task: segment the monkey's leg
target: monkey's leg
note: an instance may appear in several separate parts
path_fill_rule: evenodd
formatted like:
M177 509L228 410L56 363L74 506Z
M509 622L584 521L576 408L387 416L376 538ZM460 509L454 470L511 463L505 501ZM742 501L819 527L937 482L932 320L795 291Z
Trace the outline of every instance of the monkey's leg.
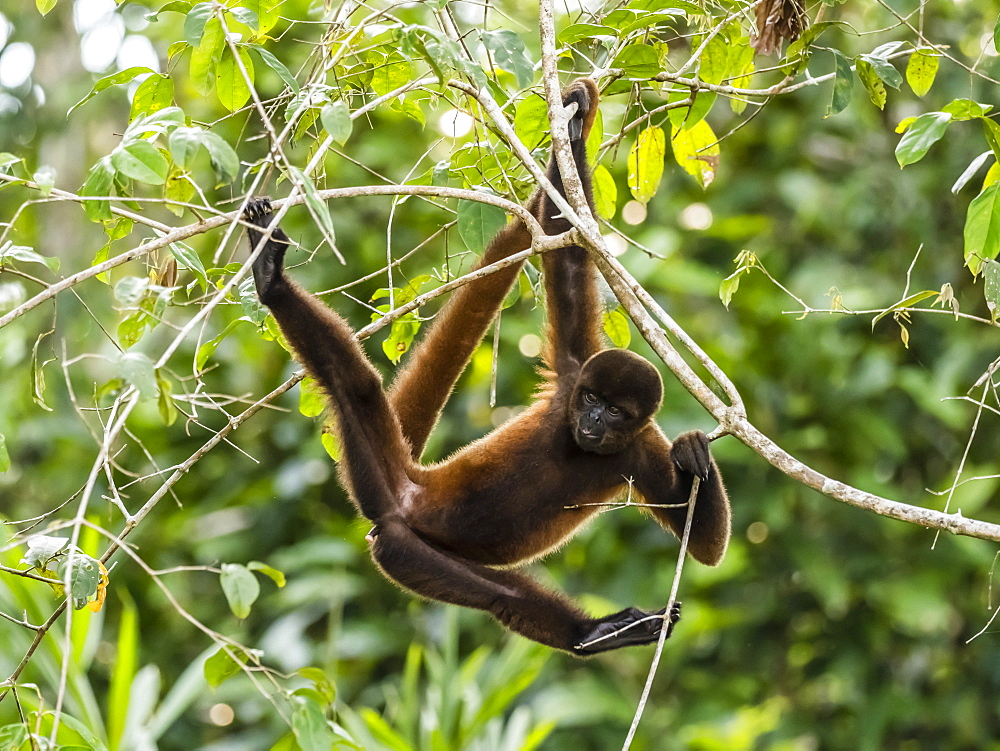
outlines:
M275 228L254 264L254 274L260 300L269 308L299 360L321 385L337 415L344 457L342 468L353 498L363 514L373 521L396 510L400 489L408 480L405 469L410 465L409 451L382 387L380 376L368 360L347 323L335 312L287 278L283 271L283 258L289 239L279 228ZM261 228L271 224L271 208L268 199L257 199L248 205L244 218ZM262 236L259 231L248 231L252 251Z
M565 598L542 587L526 576L507 570L496 570L445 552L422 539L399 519L390 517L378 523L372 548L373 558L387 576L418 595L443 602L490 612L509 629L539 643L578 654L583 654L656 641L663 619L658 617L639 623L647 614L634 608L600 619L590 618ZM598 638L624 628L622 633L603 639ZM589 648L580 645L595 639L599 640Z

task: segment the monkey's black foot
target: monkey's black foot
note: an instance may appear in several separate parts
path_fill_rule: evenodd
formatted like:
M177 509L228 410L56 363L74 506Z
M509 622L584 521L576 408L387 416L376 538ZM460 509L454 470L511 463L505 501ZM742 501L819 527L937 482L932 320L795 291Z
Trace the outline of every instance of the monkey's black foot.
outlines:
M648 644L657 641L664 621L663 615L667 608L651 613L632 607L595 621L587 633L573 649L573 653L579 655L588 655L629 646ZM676 602L670 612L667 635L668 639L675 624L679 621L681 613L681 602Z
M258 297L263 304L268 305L278 298L284 279L282 271L284 255L291 241L280 228L276 227L271 230L270 237L253 263L253 271ZM269 227L272 221L272 207L269 197L258 197L248 202L243 215L244 220L258 227L265 228ZM255 229L248 229L248 236L251 254L260 243L263 234Z
M244 219L259 226L265 227L270 224L270 215L272 211L272 207L269 197L256 197L249 201L244 211Z
M563 92L563 105L567 107L575 103L577 108L568 125L570 140L574 141L587 138L596 114L599 95L596 84L590 78L580 78L569 85Z
M699 430L679 436L672 445L671 455L675 464L681 471L698 477L704 481L708 479L712 464L707 435Z

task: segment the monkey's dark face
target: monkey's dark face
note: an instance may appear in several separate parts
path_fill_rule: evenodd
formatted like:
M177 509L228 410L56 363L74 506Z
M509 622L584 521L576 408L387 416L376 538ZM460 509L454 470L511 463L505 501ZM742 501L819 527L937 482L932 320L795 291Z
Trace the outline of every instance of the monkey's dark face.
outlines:
M615 454L627 448L659 408L662 397L662 384L658 371L645 359L626 350L604 350L590 358L584 365L572 395L568 410L569 426L575 441L583 450L600 454Z

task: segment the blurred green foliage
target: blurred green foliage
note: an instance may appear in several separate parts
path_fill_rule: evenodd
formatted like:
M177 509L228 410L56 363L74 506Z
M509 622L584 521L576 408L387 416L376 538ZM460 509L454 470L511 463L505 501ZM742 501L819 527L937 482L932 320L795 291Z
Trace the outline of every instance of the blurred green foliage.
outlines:
M945 110L957 98L997 106L994 3L857 3L823 6L827 21L809 72L841 78L774 97L760 112L724 106L714 97L706 122L723 138L712 184L705 190L668 157L643 220L632 227L621 217L629 193L628 155L639 129L598 157L618 190L614 225L653 253L630 247L620 259L737 383L752 421L786 450L828 475L889 498L940 509L961 463L962 479L949 505L968 516L999 522L996 394L969 390L997 355L995 327L941 312L875 317L809 313L756 268L743 275L727 309L718 296L742 249L812 309L883 310L912 293L951 285L962 312L990 319L981 281L964 268L965 210L981 186L981 172L954 196L947 191L990 143L977 122L955 120L922 159L900 171L896 158L899 120ZM637 702L651 652L631 649L582 662L507 635L485 616L412 599L381 577L367 558L366 525L354 515L319 438L323 418L302 416L297 387L231 434L229 440L201 457L128 539L138 559L118 553L103 612L75 611L52 629L19 679L18 699L0 702L0 747L29 748L23 728L50 732L50 714L65 681L61 746L211 750L319 748L350 739L369 749L595 749L620 747ZM686 615L671 639L633 749L1000 749L1000 650L987 624L996 605L991 584L997 546L935 533L832 502L773 470L751 451L727 437L712 446L733 495L735 535L726 560L717 569L687 566L681 592ZM154 398L139 402L115 446L110 472L95 477L85 516L116 532L123 526L114 499L135 513L163 480L239 412L294 372L245 283L155 373L123 371L120 349L154 360L245 257L218 229L90 279L0 329L0 512L7 520L37 520L33 532L77 514L112 408L129 383L148 376ZM99 178L93 195L201 200L233 210L268 150L258 117L242 104L233 55L208 19L165 6L153 24L142 19L160 4L125 3L116 12L126 38L149 38L173 88L111 85L65 117L115 67L89 74L79 63L86 2L58 2L44 18L30 5L5 7L3 45L30 43L37 58L30 79L0 92L0 145L40 182L77 193L145 107L173 102L184 109L177 153L166 130L159 144L173 161L144 147L117 159L137 184ZM429 70L413 63L422 44L455 55L455 71L474 80L487 75L426 29L455 11L461 26L472 22L445 2L392 6L387 17L411 25L396 54L373 26L283 147L289 165L303 167L328 131L336 143L313 178L320 188L443 178L515 197L531 190L503 146L441 135L436 118L452 106L423 89L345 125L338 97L383 94ZM454 202L358 197L327 205L345 264L339 264L306 206L293 209L283 222L306 251L293 254L296 275L312 290L336 289L428 241L387 275L324 298L359 328L372 318L371 296L469 266ZM667 599L677 546L655 525L631 511L609 512L537 568L594 610L659 606ZM62 277L138 245L156 234L122 219L103 228L76 206L16 185L0 191L0 221L12 223L7 239L50 261L22 258L0 268L0 316ZM529 398L537 381L530 339L543 325L532 268L502 316L494 407L491 407L492 342L487 339L460 384L426 453L436 460L488 430ZM226 15L235 30L272 27L252 64L256 91L273 115L295 98L285 87L293 75L300 85L317 53L360 26L363 8L346 27L328 27L320 3L286 0L277 17L266 2ZM536 3L497 3L489 41L502 72L490 71L491 90L514 92L539 76L524 65L539 60ZM878 56L879 44L907 39L947 46L932 86L919 99ZM0 572L0 612L41 625L59 603L46 584ZM259 594L239 620L222 592L222 565L261 562L285 574L283 588L256 569ZM670 434L715 427L696 402L670 377L660 424ZM664 99L617 82L602 106L605 139L614 136L640 105L652 109ZM10 620L0 620L0 678L17 667L35 634ZM599 52L599 17L559 16L563 42ZM394 346L412 335L407 318L368 342L368 352L387 375ZM649 46L616 57L638 77L667 49ZM15 569L26 551L15 535L31 522L7 525L1 564ZM127 204L170 227L190 223L157 204ZM841 58L872 54L849 95ZM78 544L88 555L99 555L109 542L84 526ZM242 672L257 657L219 639L256 649L272 671ZM687 40L668 37L673 65L690 56ZM565 78L593 68L579 55L564 61ZM733 50L748 48L744 29L726 33ZM212 132L242 159L240 178ZM526 109L519 134L543 127ZM165 65L170 44L193 44ZM990 397L991 409L953 397ZM266 186L275 196L288 192L287 181ZM730 11L711 5L707 17L719 20Z

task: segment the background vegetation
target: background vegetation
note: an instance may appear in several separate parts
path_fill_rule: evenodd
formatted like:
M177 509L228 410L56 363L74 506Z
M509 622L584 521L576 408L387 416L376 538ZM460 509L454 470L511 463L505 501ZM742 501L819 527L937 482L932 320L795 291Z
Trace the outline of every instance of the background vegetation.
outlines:
M415 184L479 190L522 201L533 183L487 112L455 82L493 97L540 162L547 154L537 2L318 3L299 0L210 3L37 0L36 7L7 3L0 18L0 461L0 679L0 748L187 749L609 749L623 743L651 657L640 648L580 661L512 637L483 615L416 601L384 580L369 562L361 523L335 482L316 402L247 287L242 230L227 217L249 194L304 195L282 224L301 244L295 274L359 327L467 269L500 210L465 200L367 195L366 186ZM999 207L996 211L997 3L894 0L809 5L802 38L765 55L771 34L796 23L796 4L732 2L560 3L554 16L562 81L593 74L604 90L598 197L608 243L625 266L737 385L752 423L800 460L854 487L913 505L1000 523L995 360ZM779 472L731 436L712 446L734 499L735 538L721 567L686 566L681 591L686 616L671 638L633 749L1000 748L1000 648L991 630L996 543L932 531L840 504ZM663 606L670 588L677 544L632 508L607 512L538 571L597 610ZM432 460L483 434L531 397L542 321L535 271L528 268L497 333L477 353L427 451ZM664 368L667 396L660 423L669 435L717 424ZM438 299L374 334L366 348L385 374ZM321 200L325 188L351 188L358 196ZM632 326L629 347L653 357Z

